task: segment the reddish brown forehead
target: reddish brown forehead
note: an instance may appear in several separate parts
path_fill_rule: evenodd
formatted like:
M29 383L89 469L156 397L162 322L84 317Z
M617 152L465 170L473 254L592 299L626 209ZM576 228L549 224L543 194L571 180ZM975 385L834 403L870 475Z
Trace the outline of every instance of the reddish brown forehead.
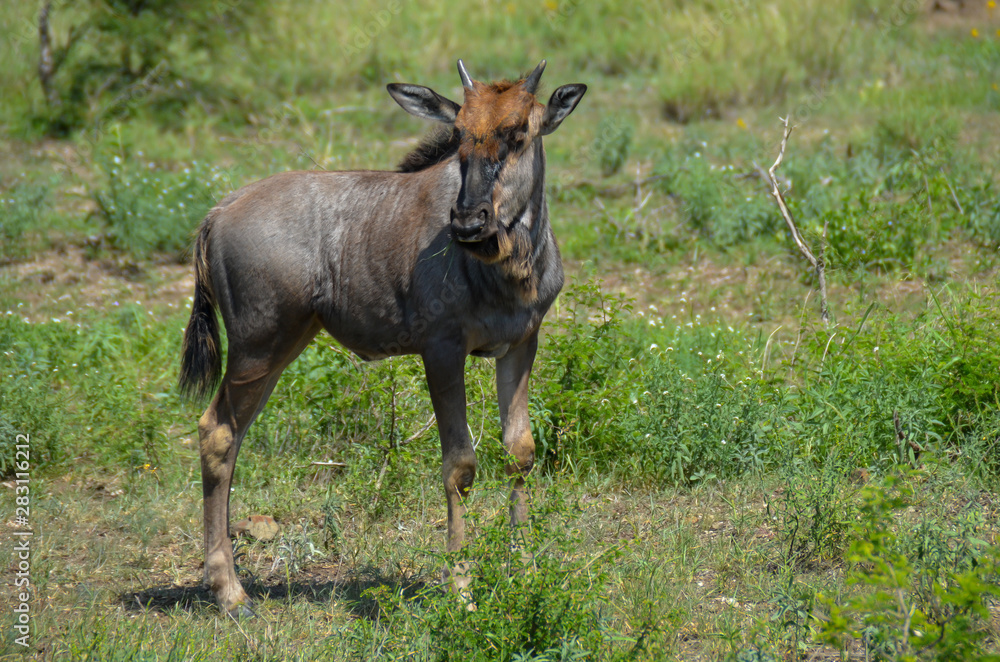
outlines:
M488 152L494 152L499 133L506 130L521 128L528 130L533 111L542 107L536 100L534 95L524 90L521 81L515 82L503 81L487 85L474 80L473 89L465 89L465 101L455 121L455 126L467 134L474 141L477 152L481 146Z

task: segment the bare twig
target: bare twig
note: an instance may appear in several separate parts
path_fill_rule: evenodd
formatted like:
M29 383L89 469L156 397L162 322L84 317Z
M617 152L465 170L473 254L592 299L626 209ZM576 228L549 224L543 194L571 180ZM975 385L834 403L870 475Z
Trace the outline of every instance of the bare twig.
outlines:
M820 367L822 368L825 362L825 359L828 353L829 347L835 337L836 337L837 333L833 333L830 337L824 349L824 352L822 356L821 361Z
M432 414L424 426L423 426L404 441L400 442L399 446L405 445L415 440L432 427L436 421L435 416Z
M945 173L942 167L940 170L943 177L946 185L951 193L952 199L956 207L959 214L964 215L964 211L962 206L958 199L954 189L951 184Z
M788 139L793 129L786 117L781 120L784 125L784 131L777 159L767 172L768 180L771 186L771 193L778 205L779 209L791 232L793 239L801 252L811 264L818 277L821 303L821 315L825 325L829 327L829 313L825 273L825 268L822 249L818 259L805 242L793 218L781 192L775 173L782 162L784 157Z
M802 313L800 317L800 323L796 338L795 344L792 351L792 355L790 363L790 371L795 365L797 357L797 353L800 343L802 335L803 325L801 321L801 318L804 317L805 309L811 296L811 291L808 291L803 302Z
M760 378L763 379L768 361L769 361L771 344L773 337L783 326L779 326L773 330L769 336L765 346L762 358L760 373Z

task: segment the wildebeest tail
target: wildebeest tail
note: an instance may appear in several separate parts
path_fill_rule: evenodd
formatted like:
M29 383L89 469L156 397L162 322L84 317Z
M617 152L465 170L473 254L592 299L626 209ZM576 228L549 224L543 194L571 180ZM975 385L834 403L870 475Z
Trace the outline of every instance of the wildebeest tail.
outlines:
M189 397L202 399L211 394L220 381L222 366L221 345L215 298L211 282L207 250L211 223L209 218L201 227L194 247L195 287L191 316L184 335L179 385L181 392Z

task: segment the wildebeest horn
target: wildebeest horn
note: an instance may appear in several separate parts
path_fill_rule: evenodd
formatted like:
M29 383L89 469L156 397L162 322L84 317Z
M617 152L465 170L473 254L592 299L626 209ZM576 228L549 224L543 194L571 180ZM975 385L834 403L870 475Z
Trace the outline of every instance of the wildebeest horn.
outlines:
M463 86L467 89L473 89L473 82L466 69L461 59L458 59L458 68L462 82Z
M532 94L536 92L542 74L546 65L546 60L543 59L526 79L523 85L524 90Z

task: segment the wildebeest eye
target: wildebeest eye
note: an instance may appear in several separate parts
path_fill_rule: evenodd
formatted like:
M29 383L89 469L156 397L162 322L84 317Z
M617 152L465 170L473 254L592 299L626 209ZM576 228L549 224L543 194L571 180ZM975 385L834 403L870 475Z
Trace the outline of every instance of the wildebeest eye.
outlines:
M503 161L506 157L505 150L506 150L505 146L501 146L501 152L497 161L487 163L484 167L484 174L491 180L496 177L502 167Z
M511 128L505 130L503 136L503 142L507 144L513 150L518 151L524 147L524 144L527 138L527 132L525 127L520 126Z
M498 163L502 163L508 156L510 152L510 144L506 141L500 141L498 146L497 155Z

